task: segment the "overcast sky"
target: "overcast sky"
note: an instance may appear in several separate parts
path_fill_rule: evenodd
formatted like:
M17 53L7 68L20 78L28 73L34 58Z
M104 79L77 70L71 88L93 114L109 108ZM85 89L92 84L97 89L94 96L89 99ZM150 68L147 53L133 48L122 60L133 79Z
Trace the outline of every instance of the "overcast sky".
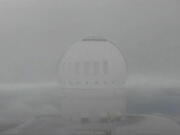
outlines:
M138 76L166 78L176 80L180 80L180 14L180 3L176 0L93 0L0 0L0 84L7 83L22 83L53 82L56 78L56 69L57 63L67 48L81 39L90 35L96 35L103 36L115 42L121 49L128 63L129 76Z

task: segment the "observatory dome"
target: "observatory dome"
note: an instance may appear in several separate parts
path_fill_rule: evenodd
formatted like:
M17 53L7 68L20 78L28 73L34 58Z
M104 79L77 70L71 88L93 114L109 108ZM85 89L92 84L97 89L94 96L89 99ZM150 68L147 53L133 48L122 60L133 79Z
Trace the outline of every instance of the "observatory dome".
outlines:
M91 38L87 38L83 39L79 42L73 45L67 51L61 60L59 68L59 80L62 87L67 88L101 88L118 88L124 83L126 76L126 64L122 55L119 49L111 42L106 39L102 38L90 37Z

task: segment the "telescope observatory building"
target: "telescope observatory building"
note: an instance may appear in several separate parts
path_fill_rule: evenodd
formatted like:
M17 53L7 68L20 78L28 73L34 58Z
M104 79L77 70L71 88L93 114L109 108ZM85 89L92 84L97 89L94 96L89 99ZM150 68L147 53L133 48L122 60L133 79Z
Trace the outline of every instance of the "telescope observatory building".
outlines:
M104 38L90 37L84 39L73 45L68 49L62 58L60 62L59 69L59 81L61 86L64 90L65 94L67 91L66 101L68 102L62 104L68 108L67 112L72 112L73 114L88 113L92 114L95 113L101 114L104 113L124 113L126 106L126 101L124 91L121 87L125 81L127 76L126 65L125 61L118 47L116 46L110 41Z

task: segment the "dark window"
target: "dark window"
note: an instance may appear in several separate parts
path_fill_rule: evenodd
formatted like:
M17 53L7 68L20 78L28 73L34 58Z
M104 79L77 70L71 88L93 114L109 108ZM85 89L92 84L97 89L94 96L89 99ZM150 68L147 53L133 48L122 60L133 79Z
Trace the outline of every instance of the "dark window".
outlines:
M99 73L99 63L100 62L96 61L94 63L94 75L98 75Z
M103 70L104 74L108 74L109 70L109 68L108 61L106 60L104 61L103 62Z
M78 74L76 75L80 74L80 64L81 63L77 62L75 64L75 74Z

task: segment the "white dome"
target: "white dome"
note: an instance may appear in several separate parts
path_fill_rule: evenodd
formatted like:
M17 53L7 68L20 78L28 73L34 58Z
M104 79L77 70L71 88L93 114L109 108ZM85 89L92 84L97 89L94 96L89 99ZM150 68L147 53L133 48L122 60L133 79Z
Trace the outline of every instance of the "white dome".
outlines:
M65 54L60 63L59 70L59 79L62 87L67 88L100 88L118 88L124 83L126 76L126 65L123 57L119 50L114 44L107 40L102 38L86 38L77 43L70 48Z

